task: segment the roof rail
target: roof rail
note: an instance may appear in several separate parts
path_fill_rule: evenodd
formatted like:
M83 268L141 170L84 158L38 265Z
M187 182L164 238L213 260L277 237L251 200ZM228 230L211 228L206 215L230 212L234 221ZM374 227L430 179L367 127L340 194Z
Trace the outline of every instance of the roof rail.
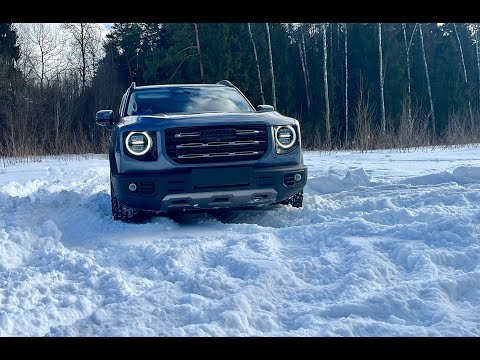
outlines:
M230 87L234 87L234 85L228 80L222 80L220 81L216 84L221 85L222 85Z
M130 86L130 88L134 88L132 89L136 88L136 83L134 82L132 82Z

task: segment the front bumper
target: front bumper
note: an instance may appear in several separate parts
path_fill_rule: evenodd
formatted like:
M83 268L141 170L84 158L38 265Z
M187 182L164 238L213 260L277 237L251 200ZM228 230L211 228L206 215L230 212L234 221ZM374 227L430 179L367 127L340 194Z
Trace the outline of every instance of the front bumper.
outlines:
M266 205L282 201L292 196L302 190L306 183L307 175L307 166L301 165L256 168L249 166L238 166L178 169L160 172L116 174L112 175L111 179L117 199L126 206L147 210L170 212L185 210L225 208L234 208ZM131 183L135 184L136 190L132 191L128 188ZM295 174L301 175L301 180L295 181Z

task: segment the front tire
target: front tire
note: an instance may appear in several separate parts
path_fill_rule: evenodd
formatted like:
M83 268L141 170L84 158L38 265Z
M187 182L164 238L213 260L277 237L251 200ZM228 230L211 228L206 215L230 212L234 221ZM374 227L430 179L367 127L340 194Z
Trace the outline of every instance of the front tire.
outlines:
M111 184L111 201L112 215L114 220L119 220L123 222L130 223L138 223L142 222L145 218L145 213L141 210L135 208L129 207L119 202L116 197L112 183Z
M290 205L296 208L302 208L303 204L303 188L301 191L289 198L279 203L285 205Z

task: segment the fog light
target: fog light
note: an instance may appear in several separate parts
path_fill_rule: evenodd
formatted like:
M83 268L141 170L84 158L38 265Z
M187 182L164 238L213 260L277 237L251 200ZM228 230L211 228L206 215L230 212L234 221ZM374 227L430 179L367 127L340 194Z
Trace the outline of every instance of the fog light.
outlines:
M294 178L295 182L298 182L302 180L302 175L298 173L296 174L295 174Z
M128 187L131 192L136 191L137 187L135 183L131 183L131 185L130 183Z

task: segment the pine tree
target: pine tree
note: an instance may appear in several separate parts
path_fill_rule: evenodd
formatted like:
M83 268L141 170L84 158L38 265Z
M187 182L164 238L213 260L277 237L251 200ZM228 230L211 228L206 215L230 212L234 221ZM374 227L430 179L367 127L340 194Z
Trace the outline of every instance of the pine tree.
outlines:
M3 62L13 67L15 63L19 58L20 54L20 50L17 41L17 36L16 32L13 27L12 23L0 23L0 56Z

